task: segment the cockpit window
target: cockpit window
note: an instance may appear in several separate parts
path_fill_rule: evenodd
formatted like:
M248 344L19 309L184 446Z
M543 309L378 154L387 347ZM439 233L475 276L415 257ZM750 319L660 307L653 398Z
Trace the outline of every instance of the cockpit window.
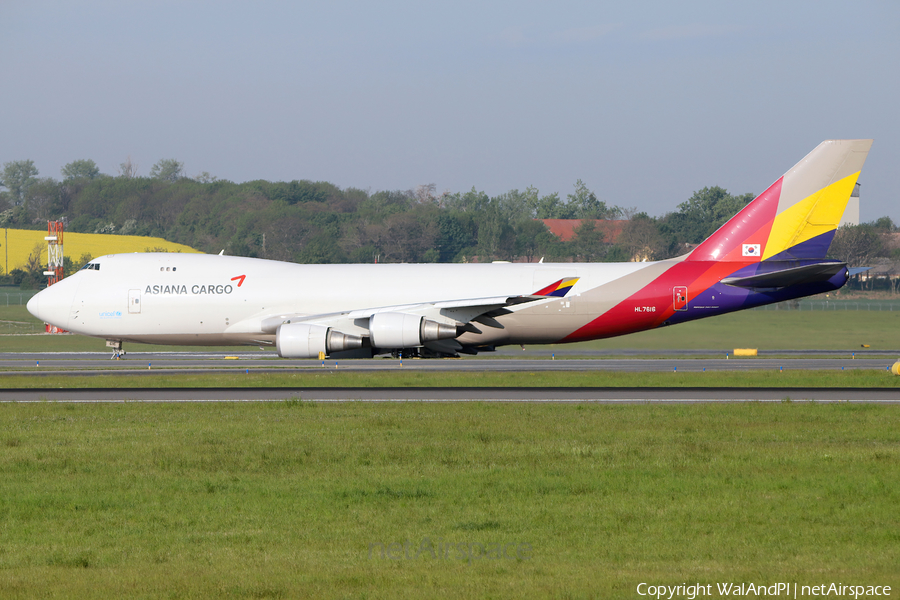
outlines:
M84 266L81 270L100 270L100 264L98 263L89 263Z

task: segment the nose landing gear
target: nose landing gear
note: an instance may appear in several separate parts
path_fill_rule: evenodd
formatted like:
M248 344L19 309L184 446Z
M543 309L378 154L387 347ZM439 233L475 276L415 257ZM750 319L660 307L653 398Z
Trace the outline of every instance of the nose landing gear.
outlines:
M110 360L118 360L123 357L124 357L126 353L123 348L123 342L120 340L107 340L106 343L107 347L113 348L113 354L110 358Z

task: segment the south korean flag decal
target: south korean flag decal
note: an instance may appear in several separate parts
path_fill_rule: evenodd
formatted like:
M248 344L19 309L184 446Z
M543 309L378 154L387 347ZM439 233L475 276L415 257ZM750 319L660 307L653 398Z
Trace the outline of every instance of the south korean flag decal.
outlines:
M760 244L742 244L742 257L758 257L760 254Z

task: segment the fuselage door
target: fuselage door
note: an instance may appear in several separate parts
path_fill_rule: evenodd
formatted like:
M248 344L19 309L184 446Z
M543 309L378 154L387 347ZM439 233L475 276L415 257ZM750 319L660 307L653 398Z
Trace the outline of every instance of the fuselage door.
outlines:
M686 311L688 301L687 286L675 286L673 289L673 303L675 311Z
M133 289L129 291L128 313L132 314L141 314L141 291L138 289Z

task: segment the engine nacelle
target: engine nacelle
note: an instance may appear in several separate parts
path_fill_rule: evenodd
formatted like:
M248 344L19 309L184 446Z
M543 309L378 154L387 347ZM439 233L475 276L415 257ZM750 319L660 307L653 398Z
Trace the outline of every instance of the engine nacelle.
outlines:
M383 349L406 348L420 346L426 342L455 338L458 334L456 326L439 323L417 315L402 313L385 312L373 314L369 321L370 340L373 347Z
M276 331L276 347L279 356L283 358L317 358L320 352L329 353L362 348L362 338L358 336L348 335L325 326L305 323L287 323L278 327Z

